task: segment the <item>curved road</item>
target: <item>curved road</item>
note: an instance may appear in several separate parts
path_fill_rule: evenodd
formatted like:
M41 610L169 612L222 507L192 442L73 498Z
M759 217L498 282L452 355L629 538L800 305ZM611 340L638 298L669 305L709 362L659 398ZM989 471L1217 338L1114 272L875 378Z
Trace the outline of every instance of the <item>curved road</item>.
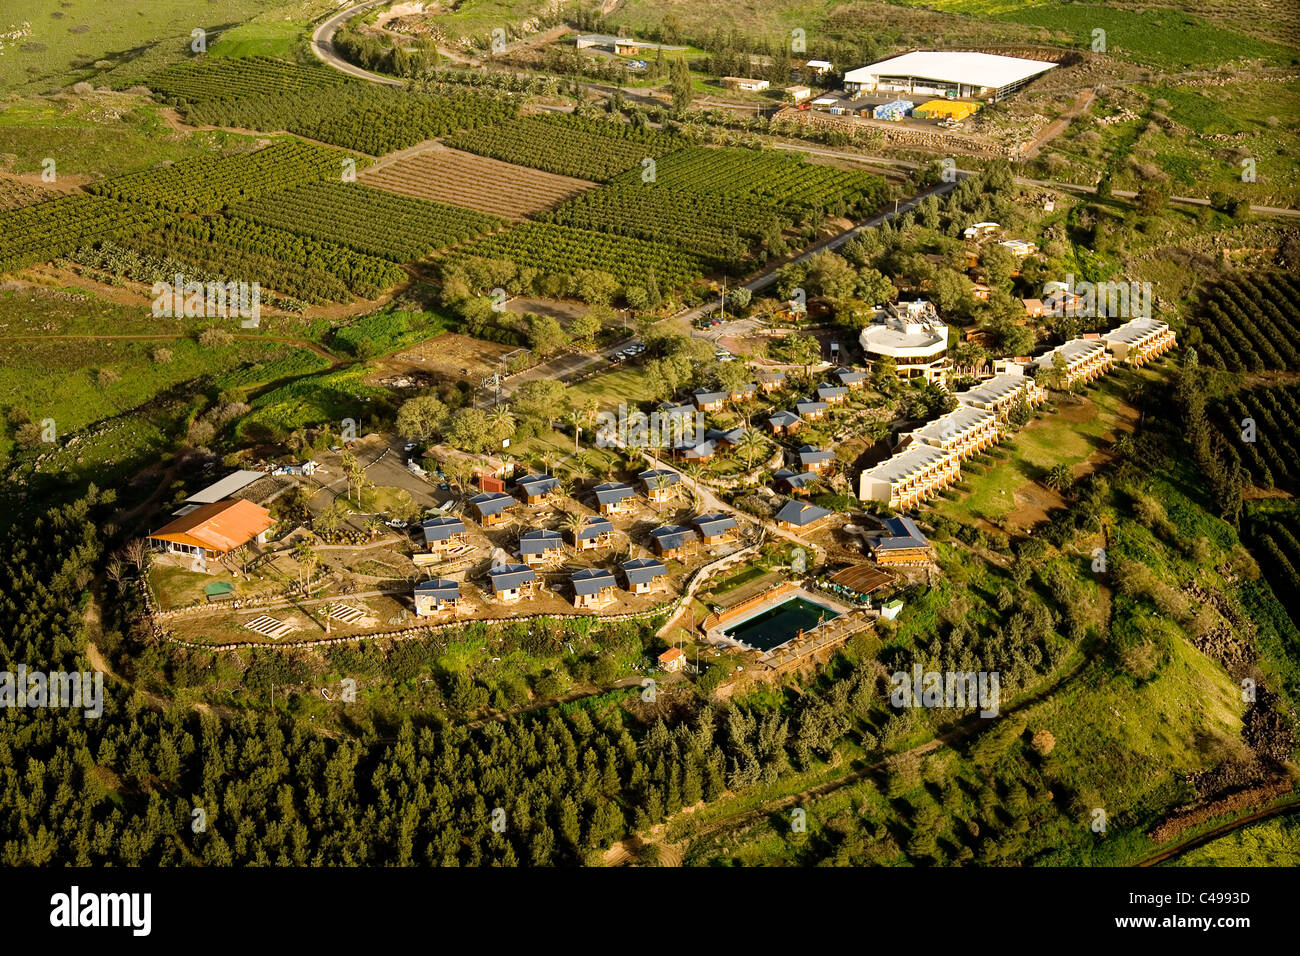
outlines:
M390 0L367 0L367 1L344 10L325 20L313 31L310 41L311 48L315 56L327 65L356 78L392 86L400 87L405 85L403 81L364 70L346 61L335 51L332 40L338 29L348 20L371 8L387 3Z

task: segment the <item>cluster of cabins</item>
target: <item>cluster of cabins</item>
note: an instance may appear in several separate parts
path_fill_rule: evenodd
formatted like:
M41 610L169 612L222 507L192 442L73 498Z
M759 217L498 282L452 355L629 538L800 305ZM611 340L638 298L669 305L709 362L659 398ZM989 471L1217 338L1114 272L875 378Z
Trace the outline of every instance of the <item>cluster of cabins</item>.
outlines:
M1176 343L1173 331L1162 321L1138 317L1109 332L1072 339L1030 361L1004 363L999 374L973 388L956 393L958 408L902 436L898 450L888 459L860 474L859 498L878 501L898 510L907 510L960 480L960 463L994 444L1012 407L1022 398L1032 408L1044 402L1047 391L1039 384L1037 373L1060 371L1060 388L1089 383L1110 370L1117 361L1138 367L1169 350Z
M610 546L617 531L609 517L626 510L639 491L628 483L606 482L593 489L600 514L586 515L581 525L568 530L568 538L560 531L540 528L521 531L517 539L518 562L497 561L487 574L495 599L506 604L535 596L539 569L553 568L563 561L566 544L579 552ZM666 560L682 557L688 546L698 542L712 549L731 539L738 530L738 521L727 513L706 513L693 518L689 526L665 525L650 531L650 546L657 558L634 558L620 563L616 573L602 568L582 568L567 575L575 609L599 609L612 601L620 584L630 594L644 594L662 585L667 573ZM446 554L467 544L469 530L463 518L445 514L425 521L420 525L427 551ZM439 577L419 584L415 590L415 606L418 615L431 615L457 608L461 598L459 582ZM468 500L473 513L484 527L498 526L503 520L507 509L520 503L517 497L501 492L482 492ZM652 501L666 501L681 478L677 472L656 467L638 473L642 493ZM559 485L547 475L529 475L517 480L519 495L528 503L539 503Z
M804 423L823 419L831 407L847 401L850 391L864 387L867 381L866 372L840 368L831 373L835 381L823 381L814 390L814 394L798 399L792 409L778 411L768 418L769 429L774 436L780 437L792 434ZM752 400L760 392L767 394L784 387L786 376L781 371L762 374L758 381L740 386L730 391L697 390L689 403L663 405L657 412L661 422L688 421L698 413L721 411L730 403ZM674 457L683 462L705 463L721 450L737 447L747 430L741 426L731 429L707 429L702 436L676 442L673 448Z
M648 593L663 585L668 570L662 561L649 558L634 558L620 563L617 578L614 572L603 568L582 568L567 575L574 607L581 609L598 609L611 602L620 584L629 593L638 595ZM503 562L493 566L487 574L495 599L503 603L512 603L535 596L538 580L537 570L526 561L522 563ZM414 594L416 615L427 616L457 609L461 598L460 581L438 578L416 584Z
M836 382L822 382L814 390L814 394L797 400L792 409L780 410L769 417L768 424L773 435L779 437L791 435L799 429L804 423L823 419L831 407L839 405L848 399L850 392L863 388L868 380L865 372L841 368L834 371L832 375Z

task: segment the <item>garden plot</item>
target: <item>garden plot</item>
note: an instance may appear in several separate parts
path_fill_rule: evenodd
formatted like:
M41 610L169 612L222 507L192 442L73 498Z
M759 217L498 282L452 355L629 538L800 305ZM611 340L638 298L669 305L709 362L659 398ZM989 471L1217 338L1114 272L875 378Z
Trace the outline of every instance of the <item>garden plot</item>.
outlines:
M427 150L400 158L360 172L358 180L367 185L412 197L460 206L517 221L532 214L553 209L572 197L592 188L596 185L585 180L541 171L434 144Z

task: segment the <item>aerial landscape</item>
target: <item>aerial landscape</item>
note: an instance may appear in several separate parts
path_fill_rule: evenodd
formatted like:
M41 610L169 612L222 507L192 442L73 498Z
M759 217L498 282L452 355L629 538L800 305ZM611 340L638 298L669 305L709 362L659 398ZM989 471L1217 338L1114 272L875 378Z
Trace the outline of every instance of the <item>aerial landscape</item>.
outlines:
M0 11L0 514L0 861L15 868L796 867L1027 869L1294 867L1300 856L1300 12L1290 1L700 0L207 0L15 0ZM73 887L48 916L52 926L98 926ZM1248 909L1195 907L1216 925L1250 927Z

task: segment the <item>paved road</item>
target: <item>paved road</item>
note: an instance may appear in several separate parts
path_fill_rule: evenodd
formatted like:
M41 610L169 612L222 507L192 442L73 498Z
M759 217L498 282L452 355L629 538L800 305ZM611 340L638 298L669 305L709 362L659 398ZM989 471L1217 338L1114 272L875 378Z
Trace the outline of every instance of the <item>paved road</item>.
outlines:
M507 399L528 382L541 379L554 379L560 381L569 381L597 367L609 367L613 354L636 340L631 336L619 340L604 348L590 352L566 352L501 381L501 399ZM476 407L484 408L496 404L496 389L484 388L476 402Z
M343 59L334 49L332 39L337 30L349 19L369 9L388 2L390 0L367 0L362 3L344 10L327 19L318 26L311 36L310 45L315 56L328 65L356 78L392 86L405 86L404 82L395 78L383 76L360 68Z

